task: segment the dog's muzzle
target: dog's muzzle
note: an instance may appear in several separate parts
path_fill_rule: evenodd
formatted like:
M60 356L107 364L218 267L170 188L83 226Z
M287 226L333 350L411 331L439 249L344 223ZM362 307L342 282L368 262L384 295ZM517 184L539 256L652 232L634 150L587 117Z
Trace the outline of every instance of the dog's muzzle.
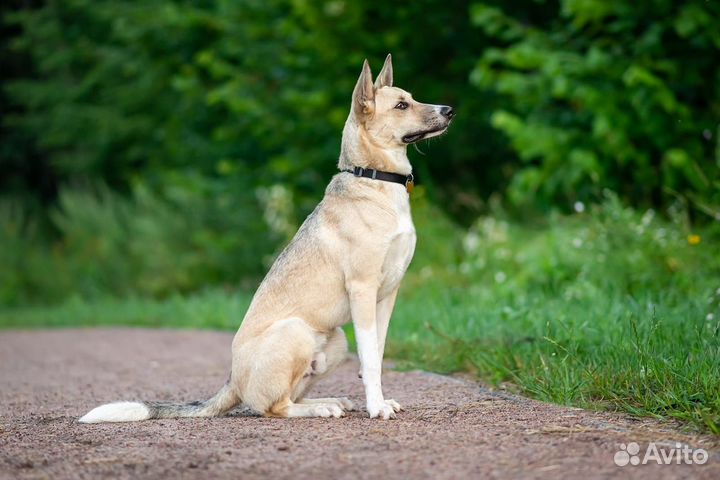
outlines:
M436 136L433 134L441 134L448 128L451 121L455 115L454 109L449 106L436 106L435 111L446 120L442 126L436 126L430 129L409 133L402 137L402 141L407 144L415 143L429 136Z
M402 141L407 144L415 143L423 139L429 135L436 133L445 131L449 125L449 120L448 123L444 126L428 130L412 133L406 135L402 137Z

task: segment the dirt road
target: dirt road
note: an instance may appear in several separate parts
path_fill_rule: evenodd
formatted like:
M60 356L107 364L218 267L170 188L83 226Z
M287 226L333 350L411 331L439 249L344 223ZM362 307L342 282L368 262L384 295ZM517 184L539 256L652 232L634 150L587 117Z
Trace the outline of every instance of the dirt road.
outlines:
M387 371L384 376L385 394L407 407L395 421L369 420L362 408L362 385L352 359L315 389L318 396L348 396L362 409L341 419L265 419L240 410L227 418L146 421L138 423L87 425L77 423L77 418L96 405L115 400L190 400L208 397L224 382L228 374L231 334L209 332L123 329L0 332L0 478L234 478L508 478L604 478L608 477L667 478L720 478L720 454L712 438L686 435L651 420L635 421L619 414L596 413L546 404L483 388L472 382L428 373ZM709 451L705 465L614 465L614 454L630 442L639 443L641 459L650 441L668 452L678 441Z

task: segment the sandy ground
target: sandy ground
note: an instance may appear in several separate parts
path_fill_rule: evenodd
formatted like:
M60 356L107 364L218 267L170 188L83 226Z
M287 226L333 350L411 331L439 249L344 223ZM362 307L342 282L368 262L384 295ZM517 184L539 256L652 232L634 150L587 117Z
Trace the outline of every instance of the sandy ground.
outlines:
M137 423L88 425L77 423L77 418L96 405L115 400L193 400L209 396L227 379L231 334L207 332L123 329L0 332L0 478L209 478L509 478L604 478L608 477L667 478L720 478L720 452L715 438L686 435L668 425L648 420L634 420L618 414L598 413L555 406L484 388L470 381L421 372L385 371L384 382L385 397L397 399L406 409L395 421L370 420L362 408L341 419L266 419L241 411L224 418L144 421ZM651 440L668 451L677 441L708 450L710 459L703 465L645 465L617 467L613 459L621 444L638 442L642 455ZM363 392L355 360L350 360L314 390L318 396L347 396L362 407Z

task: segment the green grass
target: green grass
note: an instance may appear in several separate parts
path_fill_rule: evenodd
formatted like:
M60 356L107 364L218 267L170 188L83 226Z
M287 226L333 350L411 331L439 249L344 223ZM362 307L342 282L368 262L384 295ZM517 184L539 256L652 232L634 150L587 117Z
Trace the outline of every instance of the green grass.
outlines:
M461 231L436 215L428 205L417 204L416 215L419 233L418 255L405 281L391 324L386 356L398 359L401 367L421 367L442 372L469 371L488 381L536 398L567 405L624 411L637 415L679 419L692 427L720 435L720 262L717 232L699 231L699 244L682 221L664 222L650 212L640 214L623 207L611 196L605 203L577 216L553 216L543 225L531 226L501 221L502 216L480 218L468 231ZM249 293L210 290L200 293L157 300L137 298L121 299L71 300L59 306L0 310L0 327L27 327L93 325L237 329L250 299Z
M106 298L87 301L80 298L72 299L60 305L52 307L41 306L12 308L0 310L0 328L33 328L87 326L130 326L154 328L177 328L233 330L239 326L252 297L252 293L209 290L188 296L177 295L161 300L146 298Z

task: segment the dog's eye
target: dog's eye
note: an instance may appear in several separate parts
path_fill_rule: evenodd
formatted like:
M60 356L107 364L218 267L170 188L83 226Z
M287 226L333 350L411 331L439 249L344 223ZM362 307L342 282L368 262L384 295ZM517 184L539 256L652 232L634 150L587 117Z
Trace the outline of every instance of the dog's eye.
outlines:
M408 108L408 104L405 102L400 101L394 108L397 109L404 110Z

